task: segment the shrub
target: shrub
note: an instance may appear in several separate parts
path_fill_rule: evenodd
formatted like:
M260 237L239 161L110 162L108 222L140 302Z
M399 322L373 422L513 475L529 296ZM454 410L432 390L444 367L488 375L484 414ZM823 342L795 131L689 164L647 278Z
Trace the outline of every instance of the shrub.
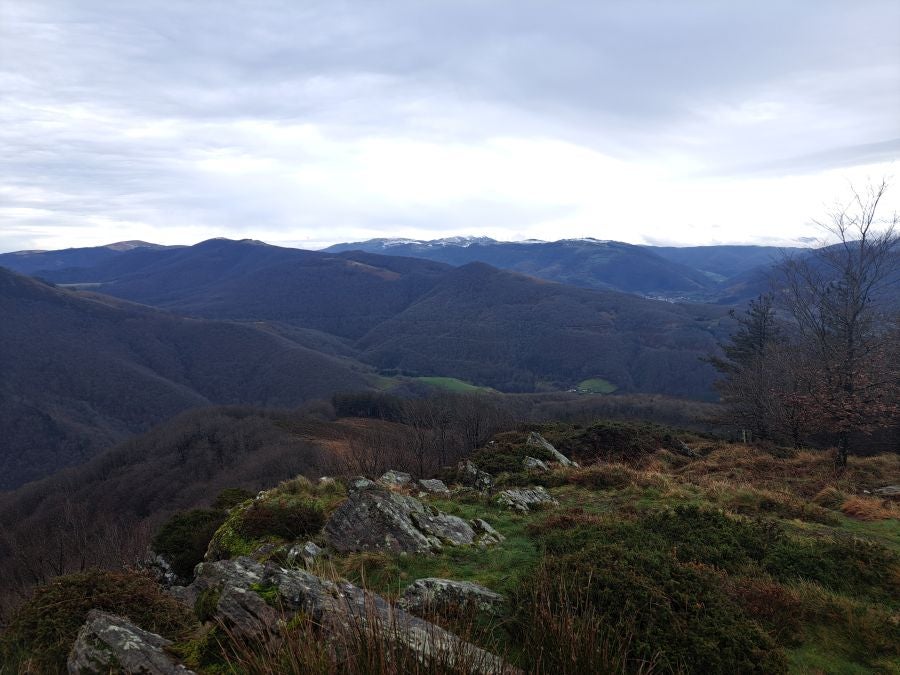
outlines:
M896 607L900 602L900 557L877 543L852 537L811 539L785 538L775 544L768 552L763 562L765 569L779 580L799 580L814 581L834 591L866 597Z
M254 497L254 493L242 488L224 488L217 496L211 508L222 511L226 511Z
M317 533L325 523L324 511L317 501L304 498L291 498L287 496L277 496L277 497L252 503L244 512L239 529L244 536L255 539L268 536L272 536L287 540L294 540Z
M671 553L651 546L636 547L596 542L577 553L546 556L538 572L530 578L517 601L520 637L532 661L539 661L548 672L589 672L640 671L652 666L663 671L718 673L777 673L786 670L784 657L768 634L722 591L717 577L703 570L679 563ZM566 627L574 635L591 636L600 641L592 645L572 644L571 640L547 640L540 637L546 627Z
M175 573L182 579L188 579L192 577L194 567L203 560L210 541L216 531L226 519L223 511L199 509L190 511L177 513L164 523L153 539L152 544L153 550L167 561Z
M142 574L96 570L91 570L57 578L47 585L37 589L33 597L16 612L3 636L0 646L4 663L9 664L19 661L21 672L65 672L66 658L79 630L91 609L103 610L125 617L140 627L173 640L185 635L195 626L190 611L174 599L164 594L152 579Z
M508 432L495 435L492 441L472 454L471 459L479 469L494 475L506 472L513 473L524 471L523 461L526 456L531 456L541 460L550 461L554 459L550 452L540 447L526 447L526 435L521 432Z

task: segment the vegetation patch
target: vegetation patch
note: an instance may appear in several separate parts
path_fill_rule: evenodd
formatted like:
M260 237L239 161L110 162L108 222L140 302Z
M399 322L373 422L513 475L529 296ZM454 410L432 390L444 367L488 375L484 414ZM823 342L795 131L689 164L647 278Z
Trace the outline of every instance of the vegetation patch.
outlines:
M182 579L191 579L194 567L203 560L210 541L215 533L225 520L225 513L219 510L197 509L186 512L176 513L164 523L153 539L152 544L153 550L164 558L175 573Z
M33 672L50 673L65 672L67 655L90 610L98 609L124 617L144 629L174 640L186 635L195 625L191 612L176 600L163 593L155 581L148 576L129 572L91 570L57 578L45 586L38 588L32 598L15 613L0 642L1 663L12 672Z
M451 377L447 377L428 376L422 377L411 378L415 381L423 383L438 389L455 393L472 393L494 391L489 388L477 386L463 380Z
M608 394L612 393L618 390L618 386L607 380L602 378L592 378L583 381L578 384L576 388L579 393L585 393Z

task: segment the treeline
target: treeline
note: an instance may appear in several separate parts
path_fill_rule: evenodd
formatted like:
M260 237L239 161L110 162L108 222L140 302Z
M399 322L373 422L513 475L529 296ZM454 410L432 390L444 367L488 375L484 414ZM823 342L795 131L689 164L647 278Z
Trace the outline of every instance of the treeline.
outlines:
M727 420L754 439L801 445L834 445L837 463L843 467L852 452L900 450L900 314L896 302L896 289L900 281L900 239L897 216L886 222L877 218L877 209L887 187L884 183L855 194L851 205L834 210L827 228L838 243L804 255L784 258L773 276L773 292L759 297L742 316L734 315L738 328L712 363L724 377L717 386L727 407Z

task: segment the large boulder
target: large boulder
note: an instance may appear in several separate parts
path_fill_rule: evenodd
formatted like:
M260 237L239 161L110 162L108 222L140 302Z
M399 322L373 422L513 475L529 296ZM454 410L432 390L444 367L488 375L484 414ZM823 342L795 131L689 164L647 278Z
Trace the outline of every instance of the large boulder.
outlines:
M565 467L576 467L579 465L568 458L560 452L541 435L536 432L531 432L526 441L526 447L532 447L539 448L550 454L553 460Z
M390 487L402 487L408 485L412 482L412 476L408 473L395 470L389 470L380 477L379 482Z
M152 675L187 675L193 672L181 665L164 650L172 643L159 635L141 629L119 616L93 609L88 615L86 623L80 629L67 660L67 672L73 675L105 675L109 673Z
M489 492L493 487L493 477L488 473L479 469L471 460L466 459L460 462L457 467L457 479L462 486L476 490L480 492Z
M423 578L415 581L406 588L398 603L402 608L415 614L426 614L432 611L443 612L457 610L497 615L502 613L506 600L503 596L485 587L471 582L437 578Z
M446 545L468 545L476 542L476 533L473 527L463 519L443 513L411 496L382 489L369 489L351 494L347 500L332 513L325 525L324 531L328 544L339 552L374 550L385 550L401 553L429 553L439 551Z
M543 487L539 486L528 488L513 488L501 491L497 496L497 502L501 505L511 509L526 513L530 511L531 507L553 506L558 504L557 500L550 495Z
M424 492L432 494L449 494L449 490L445 483L438 479L420 479L418 483L420 487Z
M386 641L396 642L412 650L423 663L439 662L474 673L488 675L518 672L496 656L460 639L455 635L431 623L393 606L382 597L344 581L330 581L299 569L285 569L269 563L261 564L246 557L200 564L197 569L194 595L216 592L219 597L258 596L256 589L264 588L284 614L283 619L289 620L300 613L316 625L333 650L354 650L354 641L365 635L372 635ZM222 611L221 600L213 616L239 636L245 636L241 625L231 625L232 615ZM273 634L277 629L276 624L270 624L269 629ZM258 633L251 632L248 637L258 638Z
M523 460L523 465L526 469L541 472L546 472L550 470L548 465L542 460L530 456L526 456Z
M873 492L874 494L882 497L891 498L900 498L900 485L890 485L874 489Z

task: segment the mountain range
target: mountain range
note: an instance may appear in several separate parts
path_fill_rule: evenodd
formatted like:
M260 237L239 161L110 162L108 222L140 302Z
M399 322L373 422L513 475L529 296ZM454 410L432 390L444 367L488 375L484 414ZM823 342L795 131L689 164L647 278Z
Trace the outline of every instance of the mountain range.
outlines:
M718 302L726 296L731 303L735 294L734 277L754 272L765 276L768 269L784 255L798 252L803 249L731 245L690 247L642 246L590 238L547 241L503 242L484 237L455 237L428 241L403 239L379 239L335 245L326 250L337 252L360 251L388 255L409 256L457 265L479 262L545 279L587 288L614 290L657 298L683 301ZM739 300L750 299L766 288L741 288Z
M82 250L27 255L34 279L5 270L0 277L0 306L5 320L0 328L0 365L5 373L0 388L0 433L6 441L0 462L4 488L44 475L61 466L81 462L97 450L187 408L216 404L291 406L340 391L405 386L423 377L459 378L478 386L509 392L567 391L593 380L612 390L710 398L713 371L701 360L728 331L727 311L723 307L655 301L614 291L580 288L475 263L457 266L421 259L360 252L306 251L255 242L214 239L189 247L124 246L108 248L93 265L67 266L67 260L84 260ZM35 256L49 256L55 267L36 269ZM23 258L7 253L0 260L6 266Z

